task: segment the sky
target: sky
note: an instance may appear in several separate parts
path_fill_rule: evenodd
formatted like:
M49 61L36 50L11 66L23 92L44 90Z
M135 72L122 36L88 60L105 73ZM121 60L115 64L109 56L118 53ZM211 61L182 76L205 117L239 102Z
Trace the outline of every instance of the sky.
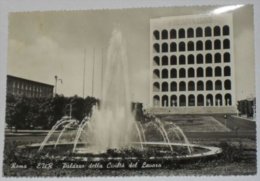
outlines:
M143 102L146 106L149 100L149 26L149 19L170 16L176 16L198 14L206 14L217 8L217 6L192 6L194 7L150 8L112 10L58 11L9 13L8 65L7 70L8 74L32 80L46 83L54 85L55 75L62 79L62 83L58 82L57 92L66 96L72 96L74 95L83 96L83 79L84 61L86 62L85 83L84 96L92 96L92 90L95 97L101 97L101 86L102 62L106 62L107 50L112 33L115 28L120 30L126 43L126 47L130 87L130 93L133 101ZM246 5L234 11L234 45L236 77L236 92L238 100L255 96L254 30L253 23L253 5ZM94 78L94 87L92 88L92 78Z

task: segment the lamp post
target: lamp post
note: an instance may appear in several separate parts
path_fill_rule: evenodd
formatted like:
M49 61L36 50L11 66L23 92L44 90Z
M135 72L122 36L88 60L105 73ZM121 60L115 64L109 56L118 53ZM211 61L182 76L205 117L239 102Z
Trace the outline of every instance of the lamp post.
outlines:
M62 85L62 79L58 78L58 76L56 75L54 76L55 80L55 88L54 97L57 93L57 84L59 80Z

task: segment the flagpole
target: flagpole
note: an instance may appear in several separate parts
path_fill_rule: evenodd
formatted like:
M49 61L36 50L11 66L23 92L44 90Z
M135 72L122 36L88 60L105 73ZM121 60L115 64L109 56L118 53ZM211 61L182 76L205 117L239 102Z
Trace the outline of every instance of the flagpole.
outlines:
M95 62L95 47L93 50L93 63L92 76L92 97L94 97L94 76Z
M82 91L83 98L85 98L85 76L86 62L86 47L84 50L84 57L83 61L84 59L83 65L84 63L83 70L83 91L82 89L83 93Z

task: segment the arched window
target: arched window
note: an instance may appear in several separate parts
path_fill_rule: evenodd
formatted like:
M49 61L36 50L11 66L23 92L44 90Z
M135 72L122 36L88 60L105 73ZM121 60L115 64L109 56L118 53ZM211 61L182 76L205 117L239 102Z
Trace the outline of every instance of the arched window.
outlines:
M216 50L221 49L221 44L220 39L219 41L218 39L214 41L214 49Z
M179 106L182 107L186 106L186 96L184 95L180 95L179 100Z
M168 52L168 44L167 43L163 43L162 46L162 52Z
M207 40L205 43L205 49L207 50L211 50L212 48L212 44L211 40Z
M206 100L207 106L213 106L214 105L213 100L213 96L210 94L209 93L206 97L207 102Z
M190 27L187 31L187 37L190 38L194 37L194 30L191 28Z
M213 85L212 81L208 80L206 83L206 90L213 90Z
M216 53L214 56L215 63L221 63L221 54L220 53Z
M231 70L229 66L225 66L224 69L224 76L231 76Z
M204 96L201 94L200 93L197 97L197 106L204 106Z
M203 72L203 68L199 67L198 69L197 67L197 77L203 77L204 76Z
M160 84L158 82L154 82L153 87L153 92L159 92L160 90Z
M163 82L162 85L162 92L168 92L169 88L168 87L168 83L167 82Z
M160 51L160 47L158 43L156 43L153 45L154 49L154 53L159 53Z
M186 73L184 68L181 68L179 71L179 78L185 78L186 77Z
M196 58L197 60L197 64L203 64L203 55L202 54L198 54Z
M168 70L167 69L163 69L162 72L162 78L164 79L168 78Z
M225 90L231 90L231 81L229 80L225 80L224 85Z
M177 65L177 57L174 55L172 55L171 58L171 65Z
M159 33L160 35L159 31L155 30L153 33L154 37L155 40L159 40L160 38L160 37Z
M196 30L196 37L202 37L203 32L202 28L198 27Z
M215 105L218 106L222 106L222 95L221 94L217 94L215 98Z
M190 54L188 57L188 64L194 64L194 55Z
M172 107L176 107L177 105L177 96L173 95L171 97L171 102L170 103Z
M163 56L162 59L162 65L168 65L168 57L167 56Z
M185 38L185 30L183 29L179 29L179 38Z
M223 48L225 49L229 49L230 47L230 43L229 39L225 39L223 42Z
M213 72L211 67L207 67L206 70L206 77L212 77L213 75L213 73L211 72Z
M219 26L215 26L214 29L214 36L220 36L220 31L221 31Z
M221 69L220 67L215 67L215 76L218 77L222 76Z
M160 65L160 61L158 56L156 56L153 58L154 62L153 60L153 65L158 66Z
M162 107L168 107L169 106L168 101L168 96L167 95L163 95L162 98Z
M232 104L232 98L231 94L226 94L225 97L225 102L226 106L231 106Z
M212 63L212 55L210 54L206 54L206 63Z
M188 91L194 91L195 89L195 83L193 81L189 81L188 84Z
M224 62L230 62L231 57L230 59L230 53L226 52L225 54L224 52Z
M223 35L229 35L229 27L230 26L227 25L223 26Z
M171 91L177 91L177 83L175 82L171 82Z
M179 58L179 65L183 65L186 64L186 59L184 55L180 55Z
M186 91L186 83L183 81L179 83L179 91Z
M189 41L188 44L188 51L193 51L194 49L194 43L191 41Z
M202 50L203 50L203 45L202 41L197 41L196 44L196 49L197 51Z
M160 73L158 69L155 69L153 72L153 78L156 79L160 78Z
M204 89L204 83L202 81L198 81L197 84L197 91L203 91Z
M189 95L188 100L188 106L195 106L195 96L193 95Z
M206 27L205 30L205 36L208 37L212 36L211 32L211 28L210 27Z
M156 96L153 96L153 104L155 107L159 107L160 105L160 97L158 95L154 95Z
M168 31L166 30L162 30L162 39L168 39Z
M172 68L171 71L171 78L177 78L177 72L175 68Z
M194 69L193 68L189 68L188 71L188 77L190 78L195 76L194 73Z
M222 90L222 82L220 80L216 80L218 81L215 81L215 90Z
M179 51L185 51L186 50L185 45L185 43L184 42L180 42L179 45Z
M175 42L172 42L170 45L170 51L172 52L176 52L177 50L177 46Z
M170 38L172 39L176 39L176 30L174 29L173 28L170 32Z

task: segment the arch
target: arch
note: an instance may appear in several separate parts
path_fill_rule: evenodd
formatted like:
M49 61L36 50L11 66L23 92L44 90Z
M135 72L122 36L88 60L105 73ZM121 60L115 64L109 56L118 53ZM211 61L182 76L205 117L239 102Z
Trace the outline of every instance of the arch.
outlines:
M209 52L207 55L206 53L206 63L212 63L212 56Z
M179 71L179 78L185 78L186 76L186 72L184 68L181 68Z
M232 98L231 93L230 95L229 93L225 95L225 105L227 106L231 106L232 104Z
M222 32L224 36L225 36L229 35L230 31L229 33L229 27L230 26L226 25L224 26L223 27L223 31Z
M162 59L162 65L165 66L163 65L168 65L168 56L163 56Z
M220 80L216 80L215 83L215 90L222 90L222 82Z
M171 107L176 107L177 105L177 96L176 95L172 95L170 99L171 99L170 103Z
M213 106L214 105L213 100L213 95L212 94L208 94L206 97L206 102L207 100L206 105L209 106Z
M194 69L193 68L189 68L188 71L188 77L190 78L195 76Z
M209 26L205 28L205 36L208 37L212 36L211 30L211 26L210 28Z
M172 55L170 59L171 63L171 65L177 65L177 57L174 55Z
M154 38L155 40L159 40L160 38L160 34L158 30L155 30L153 33Z
M177 78L177 70L174 68L172 68L170 72L170 77L173 78Z
M156 107L160 106L160 97L158 95L154 95L153 98L153 105Z
M211 67L207 67L206 70L206 77L212 77L213 76L213 72Z
M158 66L160 65L160 61L158 56L155 56L153 59L153 65Z
M160 53L160 47L158 43L156 43L153 45L153 49L154 53Z
M170 38L172 39L176 39L176 30L175 29L171 29L170 34Z
M186 91L186 83L183 81L182 80L179 84L179 91Z
M219 26L215 26L214 29L214 36L220 36L220 32L221 34L220 30L221 31Z
M160 84L158 82L154 82L153 85L153 92L159 92L160 90Z
M203 55L202 54L198 54L196 57L197 61L197 64L203 64Z
M224 69L224 76L231 76L231 68L229 66L225 66Z
M188 84L188 91L194 91L195 89L195 83L193 81L189 81Z
M162 88L162 92L168 92L169 90L168 83L167 82L163 82L162 85L161 90Z
M186 57L184 55L180 55L179 58L179 65L185 65L186 63Z
M184 42L180 42L179 45L179 51L186 51L185 43Z
M204 96L201 94L200 93L197 97L197 106L204 106Z
M160 71L157 69L156 68L153 72L153 78L156 79L160 78Z
M190 41L188 43L188 51L194 51L194 42Z
M188 106L195 106L195 96L191 94L191 95L188 96Z
M163 69L162 72L162 77L163 79L167 79L169 77L168 74L168 69Z
M224 82L224 86L225 90L231 90L231 81L229 80L225 80Z
M163 95L162 98L162 107L168 107L169 106L168 101L168 96L167 95Z
M207 50L211 50L212 48L212 44L211 40L206 40L205 45L205 49Z
M199 28L196 28L196 37L202 37L203 31L201 27L197 27Z
M179 100L179 106L181 107L185 107L186 105L186 96L184 95L180 95Z
M168 44L167 43L163 43L161 48L162 52L168 52Z
M187 33L187 37L190 38L194 37L194 32L193 28L188 28Z
M203 77L204 75L203 70L204 69L200 67L198 68L197 69L197 77Z
M231 58L230 55L231 54L227 52L225 53L224 54L224 62L230 62Z
M190 54L189 56L188 54L188 64L194 64L194 55Z
M197 84L197 91L203 91L204 89L204 85L203 81L198 81Z
M182 27L180 30L179 28L178 34L179 38L185 38L185 31Z
M172 52L176 52L177 50L177 46L175 42L172 42L170 45L170 51Z
M217 63L221 63L221 54L219 53L215 53L214 58L214 62Z
M172 81L170 87L171 85L171 91L177 91L177 83L173 81L173 83Z
M228 39L224 39L223 44L223 48L225 49L229 49L230 47L230 40Z
M221 69L221 67L215 67L215 76L218 77L222 76Z
M168 39L168 31L164 29L163 31L162 29L161 35L162 39Z
M203 50L203 42L201 41L197 41L196 44L196 49L197 51L202 50Z
M221 94L217 94L215 97L215 105L218 106L222 106L222 95Z
M213 84L211 80L208 80L206 83L206 90L213 90Z
M221 41L218 39L217 38L214 42L214 49L216 50L221 49Z

